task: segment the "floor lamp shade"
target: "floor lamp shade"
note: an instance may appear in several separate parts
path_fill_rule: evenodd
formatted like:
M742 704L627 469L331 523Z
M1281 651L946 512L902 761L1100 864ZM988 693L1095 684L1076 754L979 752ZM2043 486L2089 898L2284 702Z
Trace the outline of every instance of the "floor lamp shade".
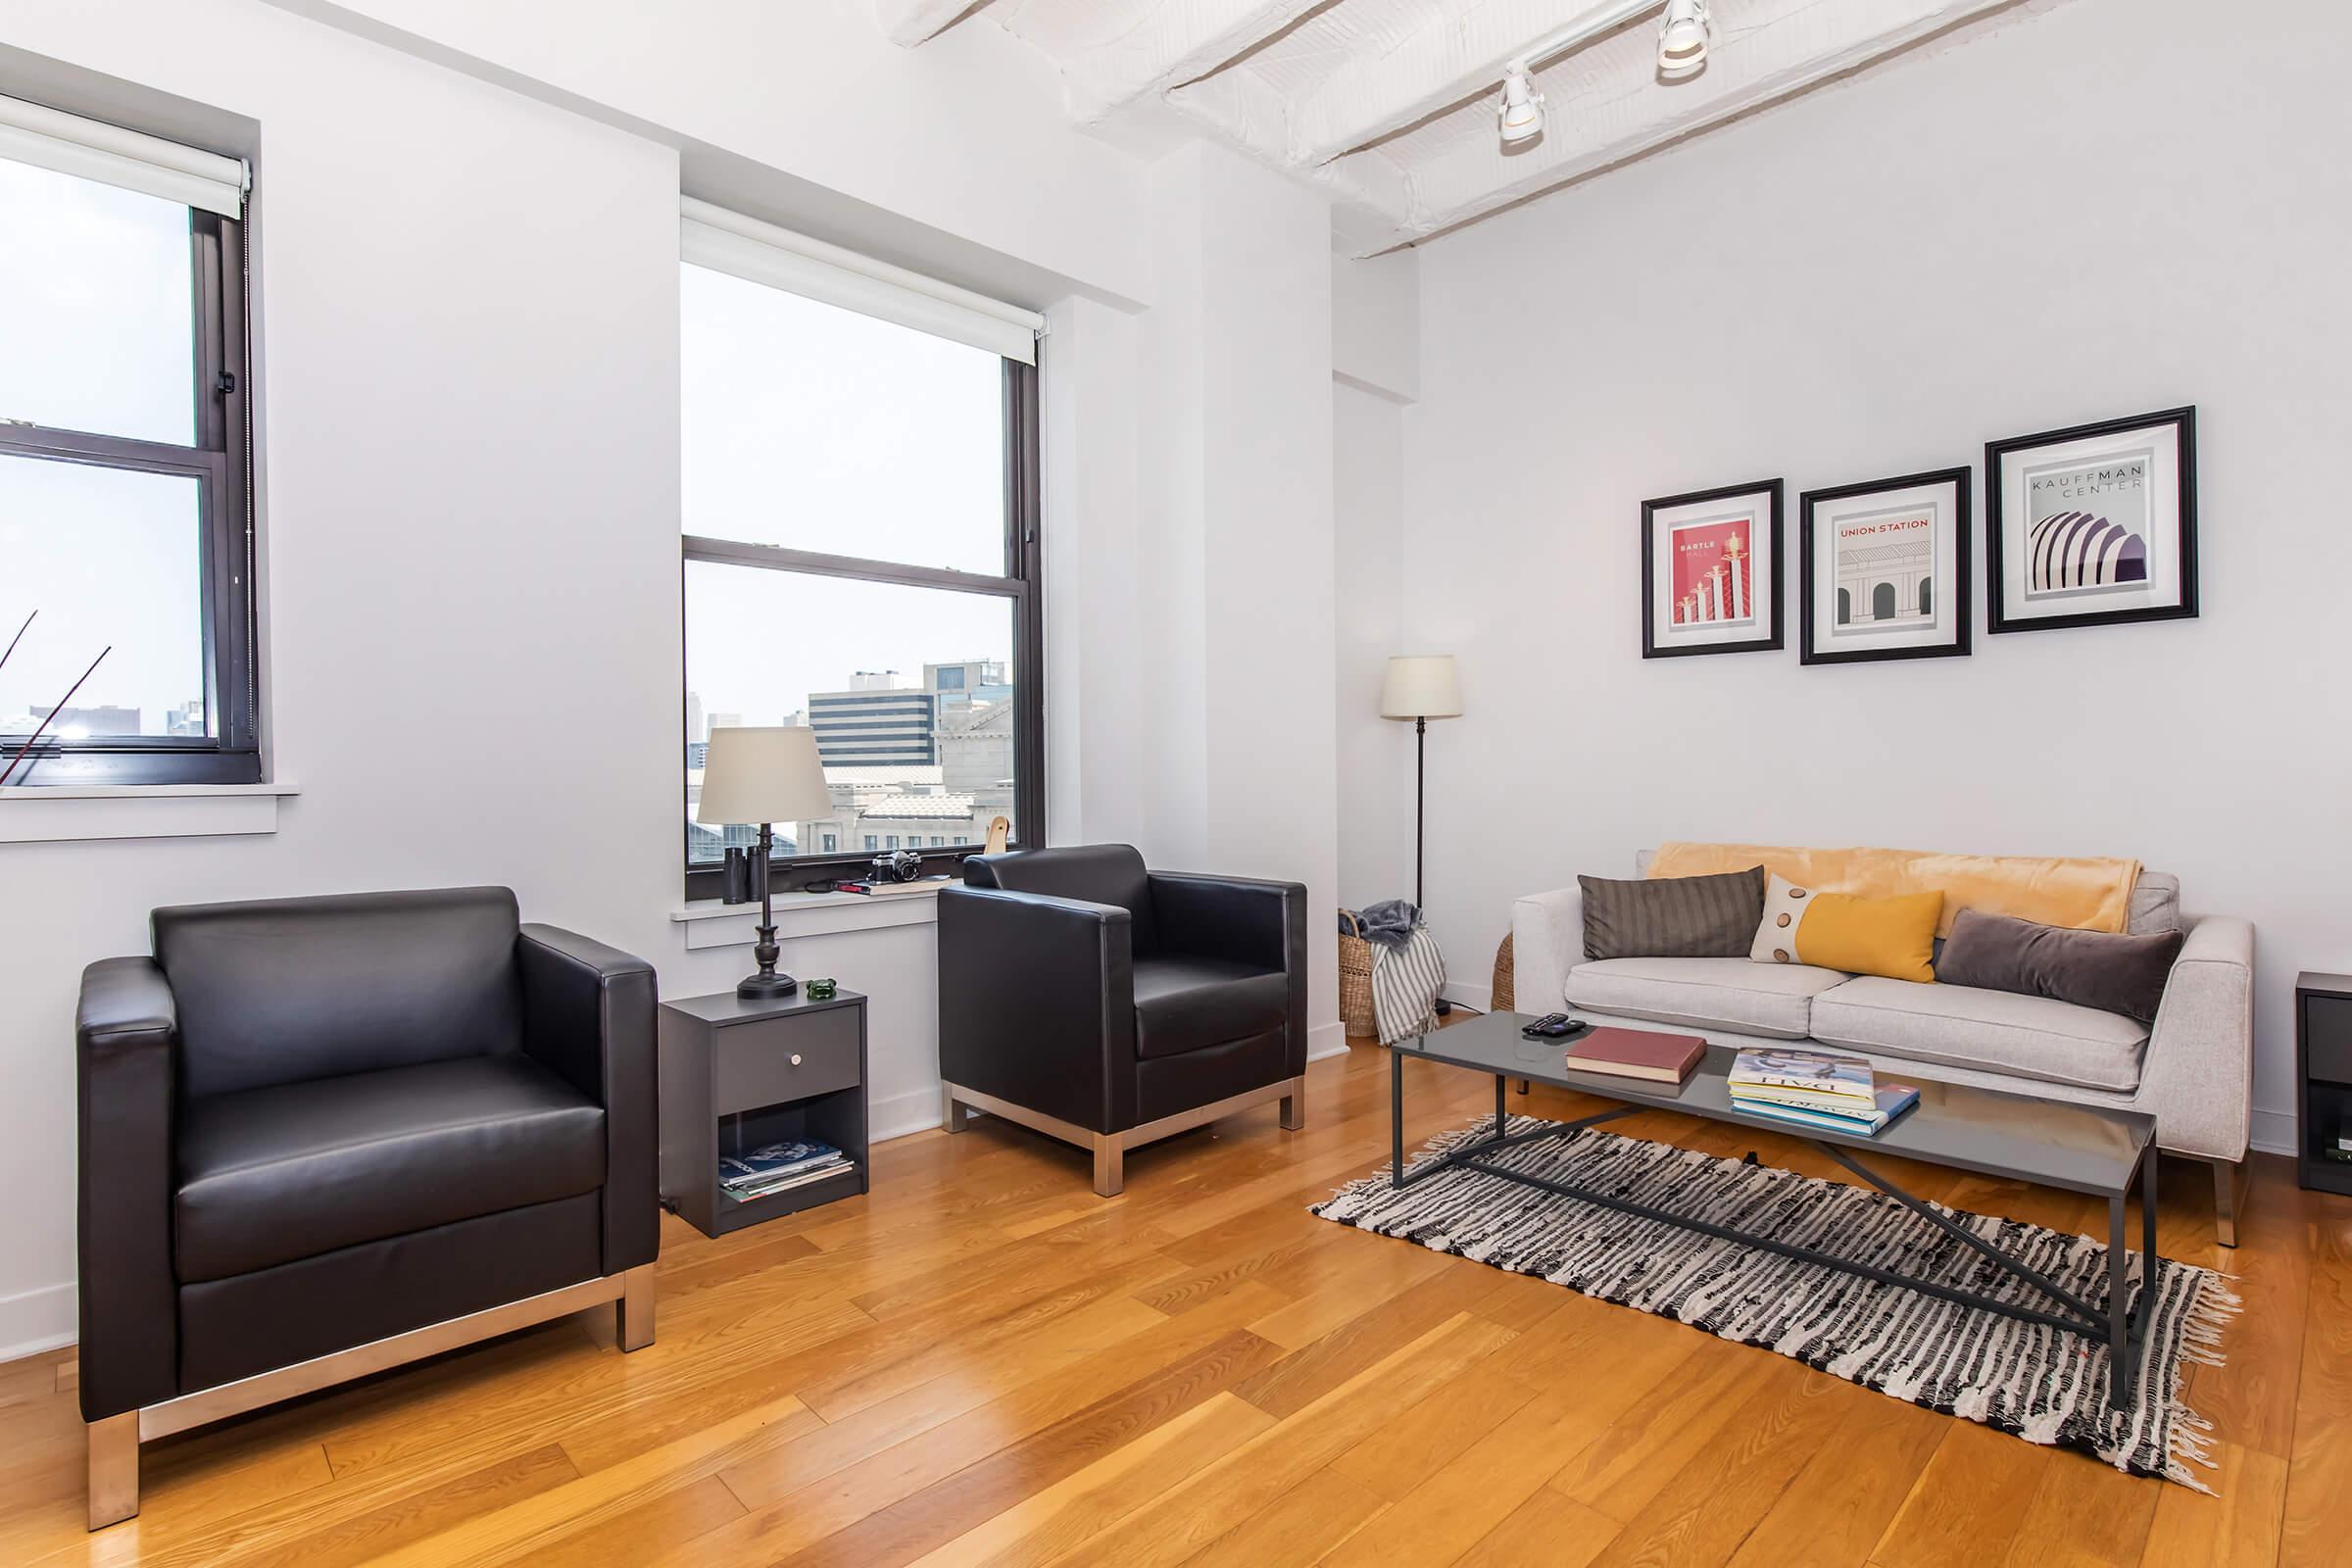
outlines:
M1453 656L1402 656L1390 658L1380 699L1380 715L1393 719L1456 717L1463 713Z
M808 727L729 727L710 731L695 819L705 825L796 822L828 817L833 812L814 733Z

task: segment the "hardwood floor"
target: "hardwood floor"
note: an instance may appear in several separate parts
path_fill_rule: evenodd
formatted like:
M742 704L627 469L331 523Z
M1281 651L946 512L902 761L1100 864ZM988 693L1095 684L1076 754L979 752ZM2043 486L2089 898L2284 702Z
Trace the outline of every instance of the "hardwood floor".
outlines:
M1363 1046L1310 1069L1307 1128L1282 1133L1273 1104L1131 1155L1123 1197L1094 1198L1084 1155L994 1120L876 1146L874 1193L714 1242L665 1219L658 1343L622 1357L604 1309L146 1449L142 1515L92 1537L81 1530L81 1441L71 1350L0 1366L0 1563L203 1564L856 1565L1245 1564L1675 1565L2340 1564L2352 1536L2352 1201L2298 1193L2284 1160L2257 1159L2236 1251L2212 1247L2210 1182L2201 1165L2167 1169L2160 1238L2166 1253L2238 1274L2248 1309L2229 1335L2227 1367L2195 1370L2189 1398L2216 1426L2219 1497L2141 1479L1881 1396L1785 1359L1544 1284L1314 1220L1303 1205L1387 1157L1387 1057ZM2082 1231L2096 1217L2082 1199L1894 1162L1899 1178L1928 1196ZM1833 1176L1829 1161L1788 1141L1655 1113L1623 1130ZM1489 1081L1414 1062L1407 1135L1419 1138L1492 1108ZM1516 1105L1564 1116L1595 1102L1541 1090Z

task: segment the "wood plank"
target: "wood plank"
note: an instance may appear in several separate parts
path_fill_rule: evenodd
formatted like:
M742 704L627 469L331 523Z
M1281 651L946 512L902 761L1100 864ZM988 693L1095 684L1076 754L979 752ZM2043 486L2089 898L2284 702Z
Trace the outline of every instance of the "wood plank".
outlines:
M1851 1568L1866 1561L1942 1439L1951 1418L1927 1408L1859 1389L1861 1395L1830 1441L1820 1446L1732 1557L1733 1568Z
M1585 1568L1604 1550L1622 1528L1616 1521L1543 1487L1454 1562L1454 1568Z
M2166 1485L2158 1495L2154 1517L2140 1560L2141 1568L2268 1568L2278 1560L2287 1486L2287 1461L2271 1453L2227 1443L2217 1455L2218 1471L2207 1478L2216 1494L2207 1495L2182 1487Z
M1952 1422L1871 1555L1877 1568L1977 1568L2002 1560L2051 1460L2080 1458L2031 1446L2012 1436L1977 1424Z

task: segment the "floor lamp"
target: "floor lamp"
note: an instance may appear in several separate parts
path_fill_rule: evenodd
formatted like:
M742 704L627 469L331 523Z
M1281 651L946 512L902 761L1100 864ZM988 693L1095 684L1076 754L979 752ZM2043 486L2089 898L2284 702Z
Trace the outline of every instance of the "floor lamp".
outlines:
M1393 656L1389 661L1380 699L1380 713L1385 719L1413 719L1416 737L1415 906L1420 909L1423 900L1423 876L1426 731L1428 719L1461 716L1462 709L1453 656ZM1448 1004L1441 999L1437 1005L1439 1012L1448 1011Z

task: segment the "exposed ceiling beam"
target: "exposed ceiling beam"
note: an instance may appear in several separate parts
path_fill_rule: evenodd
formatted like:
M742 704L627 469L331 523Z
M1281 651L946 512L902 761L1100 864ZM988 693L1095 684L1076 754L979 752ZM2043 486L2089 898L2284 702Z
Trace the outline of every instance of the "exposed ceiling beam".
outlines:
M1682 82L1647 84L1639 92L1583 96L1550 103L1544 136L1527 151L1505 158L1493 136L1465 137L1411 169L1412 217L1395 232L1393 244L1423 238L1714 125L1850 71L1940 31L2013 4L2015 0L1805 0L1735 33L1720 35L1702 74ZM1379 154L1372 151L1340 160L1339 167Z
M1493 89L1512 63L1535 57L1538 63L1660 8L1663 0L1587 0L1563 21L1557 0L1500 0L1454 15L1438 12L1411 39L1390 49L1360 57L1334 73L1314 94L1293 107L1289 156L1298 165L1319 165L1407 126L1431 114Z
M1130 31L1063 61L1067 108L1080 123L1097 123L1125 105L1206 75L1287 27L1325 0L1167 0L1147 12Z
M1169 105L1227 143L1270 167L1327 188L1350 237L1364 242L1350 248L1371 252L1394 246L1393 231L1409 220L1412 207L1405 174L1394 162L1375 154L1336 161L1316 169L1287 170L1282 152L1286 144L1288 116L1284 99L1256 74L1238 71L1215 74L1167 94Z
M946 29L984 0L873 0L876 19L890 41L907 49L918 46Z

